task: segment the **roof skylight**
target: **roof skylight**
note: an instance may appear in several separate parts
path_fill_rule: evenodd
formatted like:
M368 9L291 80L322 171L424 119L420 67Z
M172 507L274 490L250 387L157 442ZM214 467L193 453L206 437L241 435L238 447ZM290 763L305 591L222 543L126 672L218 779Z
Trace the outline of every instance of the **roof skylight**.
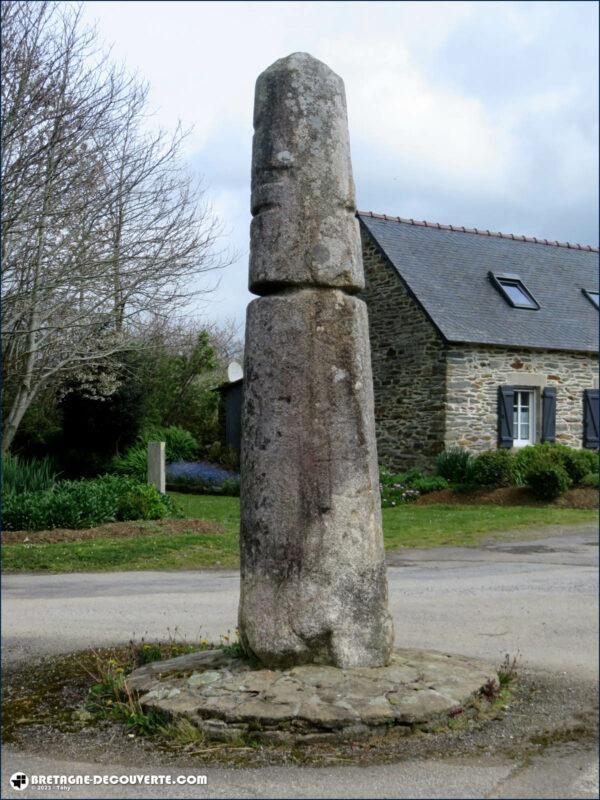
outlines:
M519 277L519 276L511 274L495 274L490 271L489 275L492 282L511 306L522 309L539 310L540 306Z
M597 309L600 308L600 295L599 291L582 289L583 292L590 301Z

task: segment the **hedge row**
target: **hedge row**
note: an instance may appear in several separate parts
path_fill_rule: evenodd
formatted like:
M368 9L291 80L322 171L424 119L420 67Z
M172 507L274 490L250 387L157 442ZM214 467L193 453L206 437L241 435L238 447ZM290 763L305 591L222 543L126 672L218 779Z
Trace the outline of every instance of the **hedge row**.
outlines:
M573 486L599 486L599 452L588 450L580 450L557 444L541 444L525 447L515 452L507 449L490 450L475 456L460 448L450 448L439 455L437 462L437 472L452 484L467 487L496 487L516 485L528 485L540 499L553 499Z
M93 527L108 522L163 518L174 513L174 505L169 497L161 494L152 486L139 483L132 479L108 475L93 480L63 481L46 490L6 494L3 501L2 522L5 530L44 530L56 528L76 529Z

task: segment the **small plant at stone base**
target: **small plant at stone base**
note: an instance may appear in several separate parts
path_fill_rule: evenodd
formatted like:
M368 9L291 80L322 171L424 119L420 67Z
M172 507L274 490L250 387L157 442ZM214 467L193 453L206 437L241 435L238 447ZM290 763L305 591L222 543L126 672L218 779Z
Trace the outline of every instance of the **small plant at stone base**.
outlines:
M239 638L239 631L236 627L235 632L235 638L232 638L230 629L226 634L221 634L220 637L221 641L219 647L224 653L233 658L247 658L245 650Z
M167 740L170 747L188 747L191 745L203 743L205 740L205 734L188 719L184 717L180 717L174 721L159 726L157 732Z
M480 696L484 698L491 704L505 700L510 693L510 689L517 679L517 668L519 653L512 657L507 653L497 671L497 678L490 677L480 690Z
M129 728L148 731L150 721L142 720L143 712L137 700L126 686L124 675L125 667L121 666L116 660L110 659L105 663L98 655L95 673L87 672L96 681L90 689L87 704L88 710L98 716L115 719L125 723Z
M246 654L242 644L238 641L231 644L222 645L220 649L229 656L235 658L245 658Z
M146 642L143 637L139 640L130 640L128 648L118 651L117 657L108 657L94 652L95 664L91 667L80 664L81 668L94 682L89 691L85 708L97 718L112 719L124 723L129 731L139 735L158 735L169 722L163 712L153 709L144 710L140 705L137 693L128 688L125 676L134 669L149 663L203 650L211 649L215 646L204 639L199 642L188 642L179 638L176 628L167 641L155 642ZM180 730L178 735L184 736Z
M165 657L163 651L159 645L155 643L145 642L142 638L141 642L136 642L130 639L129 646L132 655L132 659L135 664L140 666L160 660Z
M451 731L459 731L467 728L470 722L470 715L466 713L464 707L458 706L449 711L448 714L447 728Z
M498 670L498 681L502 690L509 687L517 680L517 666L519 655L519 653L512 657L507 653L503 661Z
M480 688L480 694L491 703L497 700L500 694L501 690L499 682L494 678L489 678L484 685Z
M125 683L123 689L123 693L124 699L113 706L113 717L125 724L128 730L133 733L139 735L148 736L160 733L161 729L167 724L167 718L165 714L155 709L143 710L138 699L137 694L131 692Z
M140 640L130 640L128 648L130 656L131 668L142 666L149 663L165 659L169 659L194 652L211 649L215 647L205 639L195 642L189 642L179 636L179 629L175 628L172 633L169 629L169 637L167 641L155 642L147 642L143 636Z

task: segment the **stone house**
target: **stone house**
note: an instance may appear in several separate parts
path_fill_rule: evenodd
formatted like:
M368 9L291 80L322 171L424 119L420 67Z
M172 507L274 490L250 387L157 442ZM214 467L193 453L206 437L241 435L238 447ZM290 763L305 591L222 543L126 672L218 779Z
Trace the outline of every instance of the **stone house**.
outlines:
M379 461L398 472L414 467L433 470L438 452L456 445L477 452L496 447L514 448L537 442L559 442L575 447L598 448L598 248L359 212L366 282L364 294L369 310Z

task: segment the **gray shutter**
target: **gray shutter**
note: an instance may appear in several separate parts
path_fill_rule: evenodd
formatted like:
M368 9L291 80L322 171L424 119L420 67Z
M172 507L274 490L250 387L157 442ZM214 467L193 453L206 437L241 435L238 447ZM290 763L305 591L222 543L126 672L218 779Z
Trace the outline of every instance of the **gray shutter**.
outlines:
M498 389L498 447L503 448L511 448L513 445L513 421L514 387L510 386L500 386Z
M600 390L596 389L588 389L584 391L583 442L583 447L591 449L598 449L599 445L599 430Z
M556 388L552 387L545 387L542 393L542 418L541 443L554 443L556 440Z

